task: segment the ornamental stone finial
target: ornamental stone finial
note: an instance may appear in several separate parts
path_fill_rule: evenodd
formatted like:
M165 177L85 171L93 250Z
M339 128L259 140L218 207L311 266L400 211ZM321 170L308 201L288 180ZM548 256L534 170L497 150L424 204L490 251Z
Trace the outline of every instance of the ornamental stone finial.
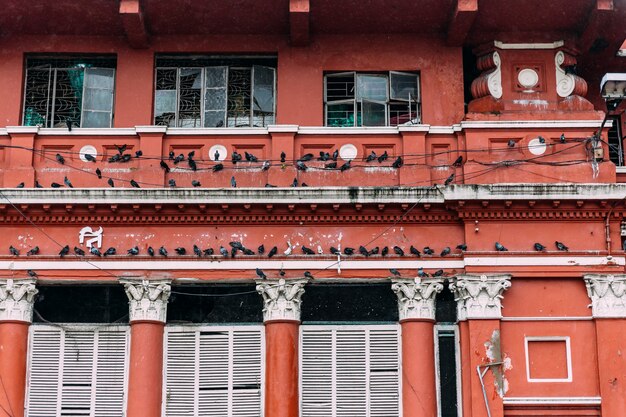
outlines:
M412 279L392 279L392 289L397 296L398 300L399 320L402 321L412 319L435 320L435 295L443 290L443 280L438 278L423 280L420 277Z
M263 312L263 316L264 322L275 320L283 320L300 321L301 309L301 298L304 293L304 287L309 279L286 280L282 278L278 280L256 280L256 289L263 298L264 303Z
M171 290L170 280L125 279L119 279L124 286L126 294L129 300L129 321L153 321L166 322L167 309L167 305Z
M36 279L25 279L21 280L5 279L0 279L0 321L18 321L32 323L34 301L38 291L35 287Z
M626 275L621 274L609 275L599 275L584 275L588 295L592 301L589 306L592 308L592 314L594 318L626 318Z
M499 319L502 317L501 312L502 307L501 302L503 292L511 286L510 275L500 274L498 275L460 275L456 277L456 281L450 285L450 289L454 292L457 303L457 312L458 320L475 319Z

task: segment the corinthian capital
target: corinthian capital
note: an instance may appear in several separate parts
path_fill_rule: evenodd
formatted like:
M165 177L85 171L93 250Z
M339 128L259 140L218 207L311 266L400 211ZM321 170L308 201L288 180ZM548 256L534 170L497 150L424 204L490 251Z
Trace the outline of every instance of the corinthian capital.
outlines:
M126 294L129 300L129 321L155 321L166 322L167 306L168 301L171 291L170 280L122 279L120 281L124 286Z
M260 293L264 300L263 314L264 322L275 320L285 320L300 321L301 307L301 298L304 293L304 287L309 279L286 280L282 278L278 280L257 280L256 290Z
M588 275L584 276L588 295L591 299L592 315L597 318L626 318L626 275Z
M433 279L423 280L419 278L413 279L392 279L392 289L396 294L398 299L399 321L410 319L435 320L435 295L443 290L443 279Z
M511 286L510 275L462 275L458 276L455 282L451 284L450 289L454 292L457 303L457 315L459 320L472 319L499 319L502 317L501 312L502 307L501 302L503 292Z
M35 296L39 292L35 287L35 279L29 279L17 280L9 279L0 279L0 321L13 321L32 322L33 308Z

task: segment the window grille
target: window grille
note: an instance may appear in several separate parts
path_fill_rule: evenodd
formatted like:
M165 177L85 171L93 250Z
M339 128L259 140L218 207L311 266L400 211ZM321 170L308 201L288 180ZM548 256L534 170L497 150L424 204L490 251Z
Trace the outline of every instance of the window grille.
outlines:
M127 326L98 327L78 325L60 327L44 325L32 325L30 331L30 338L26 416L33 417L80 416L93 417L118 417L124 414L128 340L129 331Z
M374 417L398 417L400 413L400 362L399 325L353 325L337 326L303 325L301 329L301 350L300 354L301 380L301 417L351 417L355 416Z
M621 167L626 165L624 159L624 144L623 142L624 138L622 135L621 126L621 122L619 117L609 117L608 120L611 120L613 124L608 131L608 137L609 157L612 162L617 166Z
M255 417L262 416L263 408L262 394L264 353L263 336L263 326L220 326L174 326L166 328L166 343L164 389L164 415L168 417L196 416L213 417Z

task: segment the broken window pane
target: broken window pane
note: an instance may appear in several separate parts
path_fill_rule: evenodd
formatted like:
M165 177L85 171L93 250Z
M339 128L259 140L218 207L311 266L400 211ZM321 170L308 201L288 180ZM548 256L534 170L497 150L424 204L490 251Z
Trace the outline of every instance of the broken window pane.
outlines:
M357 74L357 100L362 100L364 99L380 101L387 101L387 78L385 75Z
M363 100L361 107L362 111L362 126L386 126L386 107L385 103L381 103Z
M155 124L160 125L175 126L177 94L177 69L157 69L156 74L155 110Z
M253 84L254 88L253 95L253 115L255 127L262 127L274 123L274 109L275 105L274 101L275 69L262 66L253 66Z
M225 123L227 103L227 67L209 67L205 69L205 91L204 96L205 102L204 106L205 112L204 127L222 127Z
M392 100L418 101L417 80L417 76L414 74L391 72L390 75L390 96Z
M178 106L179 112L178 127L201 127L200 120L202 81L202 70L198 68L184 68L179 70L179 89Z

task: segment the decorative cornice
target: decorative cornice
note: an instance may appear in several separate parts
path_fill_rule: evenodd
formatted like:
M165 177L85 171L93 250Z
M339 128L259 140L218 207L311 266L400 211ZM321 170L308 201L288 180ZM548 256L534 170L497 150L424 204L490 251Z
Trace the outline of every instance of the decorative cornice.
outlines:
M300 321L301 309L301 298L304 293L304 287L309 279L286 280L282 278L278 280L256 280L256 289L263 298L264 305L263 310L263 317L265 322L277 320Z
M468 208L458 209L458 217L461 219L500 219L523 220L555 220L559 219L570 220L574 220L578 219L583 220L606 218L606 211L598 210L583 210L573 208L569 210L544 208L538 208L522 210L517 210L502 208L502 210L492 210L488 211L483 207Z
M124 286L125 291L129 301L129 320L131 323L137 321L151 321L166 322L167 304L171 291L170 280L123 279L119 280Z
M613 275L585 275L584 278L586 285L588 295L592 302L589 306L592 308L592 314L594 318L626 318L626 275L619 274Z
M433 279L423 280L418 277L413 279L392 279L392 290L396 293L398 300L398 304L399 318L400 322L413 319L420 320L435 320L435 295L443 290L443 279Z
M14 280L12 279L0 279L0 321L18 321L32 323L33 309L36 294L39 292L35 287L35 279Z
M457 314L458 320L477 319L498 319L502 318L501 309L502 308L501 301L503 292L511 286L510 275L501 274L495 275L484 275L461 275L457 276L455 281L450 285L450 289L455 293L455 298L457 302Z

